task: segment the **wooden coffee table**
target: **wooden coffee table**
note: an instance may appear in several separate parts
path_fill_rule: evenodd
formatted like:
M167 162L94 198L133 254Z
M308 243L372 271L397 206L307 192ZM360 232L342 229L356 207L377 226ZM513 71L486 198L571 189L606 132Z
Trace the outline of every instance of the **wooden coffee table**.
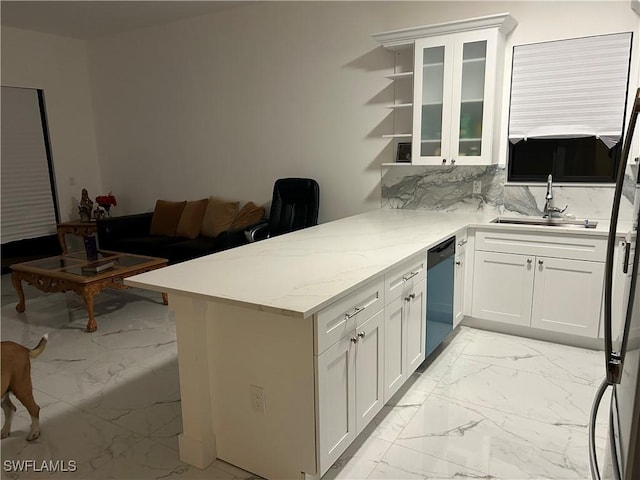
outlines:
M123 279L144 272L167 266L167 259L100 250L98 256L98 262L111 261L114 265L100 272L91 271L91 266L96 264L96 260L87 260L85 252L72 253L11 265L12 273L12 281L19 297L19 302L16 306L16 310L21 313L25 311L25 298L22 286L22 280L44 292L59 292L74 291L84 299L89 318L86 329L89 333L98 330L94 315L94 298L97 293L106 288L117 289L125 289L130 287L123 284ZM163 304L168 304L167 294L163 293Z

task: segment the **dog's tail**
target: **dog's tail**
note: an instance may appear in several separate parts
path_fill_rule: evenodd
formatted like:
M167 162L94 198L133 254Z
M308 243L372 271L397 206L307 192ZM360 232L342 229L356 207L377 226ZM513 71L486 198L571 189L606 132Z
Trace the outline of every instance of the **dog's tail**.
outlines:
M42 338L40 340L37 346L29 351L30 358L35 358L39 356L44 350L48 341L48 334L44 334Z

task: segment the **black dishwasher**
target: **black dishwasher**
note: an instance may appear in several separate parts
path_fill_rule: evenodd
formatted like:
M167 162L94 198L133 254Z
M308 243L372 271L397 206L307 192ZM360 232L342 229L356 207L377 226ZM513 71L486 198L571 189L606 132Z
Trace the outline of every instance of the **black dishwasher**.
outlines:
M426 352L427 356L437 348L453 329L455 253L455 237L451 237L429 250L427 257L427 283L426 288L427 292L426 307Z

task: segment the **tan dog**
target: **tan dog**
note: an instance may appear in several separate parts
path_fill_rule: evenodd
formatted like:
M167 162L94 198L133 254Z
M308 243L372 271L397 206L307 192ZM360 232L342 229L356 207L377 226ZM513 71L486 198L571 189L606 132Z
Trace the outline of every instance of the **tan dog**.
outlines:
M31 441L40 437L39 420L39 413L40 407L35 403L32 392L31 369L31 359L40 355L44 351L49 336L45 334L34 349L29 349L15 342L5 341L0 342L2 400L1 405L5 415L5 422L1 431L1 438L5 438L10 435L12 419L17 407L10 401L9 392L13 393L16 397L26 408L32 418L31 430L26 440Z

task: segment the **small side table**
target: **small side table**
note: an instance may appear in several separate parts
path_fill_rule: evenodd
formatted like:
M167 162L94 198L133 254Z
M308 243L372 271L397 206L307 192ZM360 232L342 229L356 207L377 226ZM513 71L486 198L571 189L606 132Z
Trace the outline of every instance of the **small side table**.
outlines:
M57 234L62 251L63 254L68 254L65 235L68 234L84 237L93 234L97 232L97 227L96 222L91 221L87 222L79 221L72 221L61 223L57 225Z

